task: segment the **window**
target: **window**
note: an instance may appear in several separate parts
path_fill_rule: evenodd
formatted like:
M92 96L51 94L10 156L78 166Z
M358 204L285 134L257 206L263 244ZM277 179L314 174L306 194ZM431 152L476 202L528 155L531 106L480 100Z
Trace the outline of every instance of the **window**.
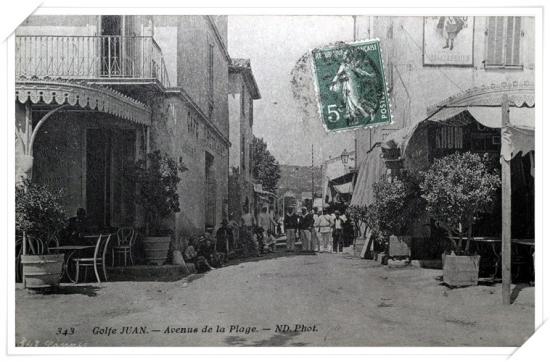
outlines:
M521 67L520 46L520 39L522 35L521 24L521 17L488 17L487 21L486 38L486 52L485 67Z
M245 116L245 86L243 83L241 87L240 100L240 107L241 117L244 118Z
M253 125L253 100L251 97L249 100L249 126L252 127Z
M254 160L253 151L253 147L250 147L249 150L249 174L252 175L252 173L254 166Z
M209 107L208 112L210 117L212 116L214 99L214 45L210 43L208 44L207 65L208 99Z
M388 92L392 94L394 82L394 66L392 61L390 59L387 63L388 65L386 73L386 79L388 87Z
M242 135L241 138L240 157L241 155L241 168L244 172L246 169L246 164L245 160L246 152L246 148L245 150L246 144L245 135Z

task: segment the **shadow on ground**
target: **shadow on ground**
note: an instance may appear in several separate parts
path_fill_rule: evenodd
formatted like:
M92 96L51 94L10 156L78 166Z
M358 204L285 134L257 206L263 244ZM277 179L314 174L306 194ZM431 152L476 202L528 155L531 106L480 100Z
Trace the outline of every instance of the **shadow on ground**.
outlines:
M265 254L257 257L239 258L233 259L223 266L229 266L252 262L257 262L274 259L285 258L300 256L308 255L315 256L316 254L312 252L292 252L294 253L281 251L280 252L276 252Z
M278 333L266 339L261 340L249 343L245 343L248 341L245 338L237 336L230 336L225 339L226 343L231 346L252 347L257 347L268 346L272 347L291 346L304 346L308 344L302 342L288 343L294 338L301 334L298 332L283 333L285 334Z
M517 298L522 290L525 288L529 287L531 286L527 283L523 283L521 284L517 284L512 291L510 297L510 302L513 303L514 303Z
M136 265L134 266L108 268L109 282L125 282L129 281L144 282L154 281L157 282L173 282L185 279L189 282L196 280L208 273L190 273L187 267L179 265L164 265L160 266L146 265ZM279 252L270 253L255 257L239 257L231 260L220 269L229 266L233 266L245 263L256 262L273 259L294 257L301 255L316 255L312 252L298 252L293 253Z
M85 295L89 297L93 297L97 296L97 291L101 288L93 285L62 285L56 288L53 288L42 291L36 291L34 292L30 291L30 294L51 295L77 295L75 294Z

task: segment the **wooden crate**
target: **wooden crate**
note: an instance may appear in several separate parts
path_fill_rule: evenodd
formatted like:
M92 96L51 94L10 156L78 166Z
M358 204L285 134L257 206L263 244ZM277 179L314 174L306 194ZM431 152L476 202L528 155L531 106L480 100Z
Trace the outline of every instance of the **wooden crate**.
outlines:
M443 262L443 280L445 284L456 287L478 285L478 282L480 255L468 256L447 255L443 254L442 258Z

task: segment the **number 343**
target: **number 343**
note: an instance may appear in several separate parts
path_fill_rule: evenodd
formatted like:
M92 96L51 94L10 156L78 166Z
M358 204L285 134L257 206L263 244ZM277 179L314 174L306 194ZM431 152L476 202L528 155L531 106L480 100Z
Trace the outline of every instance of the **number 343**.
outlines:
M72 335L75 333L75 329L72 327L70 328L57 328L56 336L57 335L64 335L64 336L68 335Z

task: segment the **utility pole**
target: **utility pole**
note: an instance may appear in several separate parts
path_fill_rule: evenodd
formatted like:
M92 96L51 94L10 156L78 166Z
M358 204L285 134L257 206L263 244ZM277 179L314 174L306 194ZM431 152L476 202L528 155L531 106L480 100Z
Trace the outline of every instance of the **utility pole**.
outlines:
M501 156L502 198L502 241L501 250L502 284L502 292L503 304L507 305L511 303L511 292L510 294L511 284L511 179L510 162ZM504 94L502 97L502 126L501 134L510 123L509 116L509 102L508 95Z
M311 201L311 209L313 209L314 199L314 162L313 143L311 146L311 196L312 194Z

